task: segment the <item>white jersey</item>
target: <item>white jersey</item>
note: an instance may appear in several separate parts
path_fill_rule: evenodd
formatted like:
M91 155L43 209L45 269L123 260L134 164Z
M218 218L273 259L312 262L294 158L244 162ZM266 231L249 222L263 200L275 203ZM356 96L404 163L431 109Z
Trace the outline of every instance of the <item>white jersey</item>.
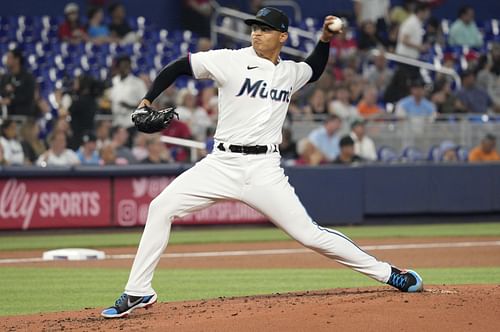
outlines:
M281 61L276 66L269 60L259 57L251 46L237 50L224 49L190 54L190 62L195 79L211 79L215 81L219 89L218 100L219 104L218 123L214 138L218 141L241 145L256 145L277 144L281 143L281 132L292 94L306 84L312 78L312 68L304 62Z
M404 36L408 36L409 40L412 44L421 46L423 42L423 39L425 32L423 28L423 24L415 14L412 14L403 22L399 30L398 35L398 39L396 49L397 54L412 58L418 59L420 52L419 50L405 45L403 41Z
M380 261L363 251L341 233L321 227L312 220L301 203L280 164L281 158L279 151L270 148L256 153L242 153L226 149L223 144L173 180L150 204L144 231L125 290L126 294L132 296L149 296L155 293L151 283L154 271L167 244L174 216L180 218L224 200L239 201L266 215L271 222L304 245L328 257L382 282L388 281L392 271L391 265ZM312 69L304 62L281 61L276 65L269 61L258 57L252 47L238 50L218 50L191 54L191 65L195 77L200 79L207 78L213 79L219 87L219 118L215 139L222 143L248 146L278 144L281 140L281 131L291 96L312 78ZM116 307L102 311L104 317L118 317ZM157 298L153 295L151 303Z

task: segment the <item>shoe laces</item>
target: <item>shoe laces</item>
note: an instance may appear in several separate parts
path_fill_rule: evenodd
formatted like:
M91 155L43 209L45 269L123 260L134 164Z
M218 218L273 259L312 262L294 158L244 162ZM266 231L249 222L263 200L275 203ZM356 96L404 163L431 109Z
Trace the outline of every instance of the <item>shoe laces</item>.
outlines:
M126 296L128 295L124 293L116 300L115 305L116 306L118 307L119 306L124 302L125 302L128 296Z
M403 274L399 273L392 273L390 279L390 284L400 289L402 289L405 287L407 280L407 279Z

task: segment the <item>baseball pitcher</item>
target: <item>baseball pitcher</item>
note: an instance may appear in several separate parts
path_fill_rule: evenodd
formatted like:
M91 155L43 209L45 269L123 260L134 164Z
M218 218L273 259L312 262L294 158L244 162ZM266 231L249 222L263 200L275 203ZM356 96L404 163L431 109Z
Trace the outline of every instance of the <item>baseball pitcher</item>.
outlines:
M131 118L139 130L147 132L159 131L166 126L176 113L172 110L155 111L150 106L154 99L181 75L187 75L199 79L212 79L218 87L219 112L213 152L180 175L150 203L147 221L125 290L113 306L102 311L102 316L109 318L125 317L135 309L149 307L157 301L157 295L151 285L155 268L167 245L173 220L223 200L239 200L265 215L278 227L305 246L342 264L383 283L388 284L406 292L415 292L423 290L423 281L415 271L401 270L377 259L361 249L342 233L321 227L312 220L296 195L280 165L280 153L278 147L281 141L281 133L291 96L306 84L317 80L325 68L329 54L329 43L334 34L329 28L337 18L329 15L325 18L320 39L312 53L303 62L285 61L280 58L280 51L287 40L289 20L283 12L270 6L260 10L255 18L244 21L251 27L251 46L237 50L223 49L191 54L171 62L159 73L150 89Z

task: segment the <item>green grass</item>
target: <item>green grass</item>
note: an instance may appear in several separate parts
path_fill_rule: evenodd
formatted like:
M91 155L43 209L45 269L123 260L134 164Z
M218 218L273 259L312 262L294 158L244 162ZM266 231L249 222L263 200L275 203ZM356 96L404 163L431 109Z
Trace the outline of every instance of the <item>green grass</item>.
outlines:
M375 286L379 284L359 274L347 269L220 269L214 270L175 269L171 270L158 270L155 275L154 287L160 296L159 301L173 301L207 299L223 296L240 296L281 292L351 287ZM99 308L109 306L121 292L128 276L128 270L116 269L24 268L9 268L0 268L1 281L0 290L2 297L0 304L0 315L11 315L68 310L78 310L86 307ZM500 266L489 268L474 268L418 269L427 284L500 284Z
M89 248L108 247L137 246L142 232L111 233L48 235L32 234L28 235L0 236L0 251L11 250L48 249L67 247L84 247ZM500 223L469 223L464 224L415 225L401 226L365 226L337 227L336 229L355 239L368 238L403 237L435 237L452 236L456 237L465 236L500 236ZM288 236L280 230L271 227L249 228L236 227L229 229L225 228L221 229L213 228L200 230L188 229L172 230L170 244L230 243L241 242L272 241L290 240Z

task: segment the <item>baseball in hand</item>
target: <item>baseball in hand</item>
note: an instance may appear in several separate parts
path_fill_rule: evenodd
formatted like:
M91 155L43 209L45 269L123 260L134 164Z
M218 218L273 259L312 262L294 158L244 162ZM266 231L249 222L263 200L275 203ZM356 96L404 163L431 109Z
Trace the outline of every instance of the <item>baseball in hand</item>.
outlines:
M341 30L343 26L343 23L341 19L337 17L334 17L334 21L330 24L328 25L328 29L333 32L337 32Z

